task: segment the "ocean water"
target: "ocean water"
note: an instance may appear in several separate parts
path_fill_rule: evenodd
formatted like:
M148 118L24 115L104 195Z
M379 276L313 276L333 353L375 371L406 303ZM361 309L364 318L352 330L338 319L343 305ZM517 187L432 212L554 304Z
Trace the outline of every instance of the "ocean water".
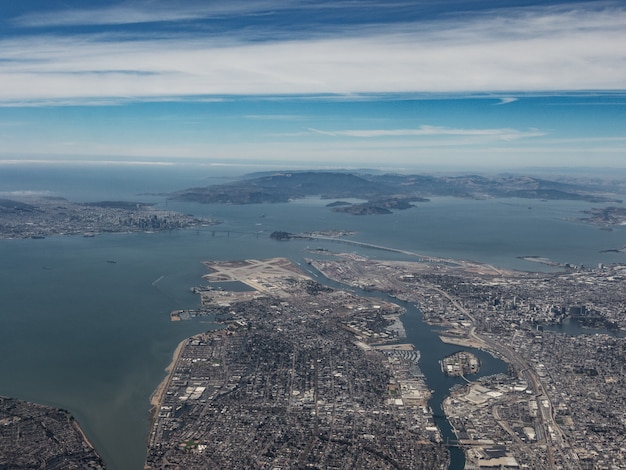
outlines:
M297 240L278 242L268 238L272 231L354 230L353 239L434 256L477 260L499 266L525 270L552 269L546 266L519 260L519 256L545 256L555 261L589 265L626 261L626 254L600 252L626 245L626 226L607 231L574 220L582 210L601 205L567 201L492 200L480 201L439 198L391 215L358 217L331 212L318 197L286 204L238 206L176 203L154 194L231 179L234 170L206 167L55 166L51 168L13 166L0 168L0 198L20 192L64 196L73 201L143 199L168 208L222 220L221 226L153 234L108 234L95 237L51 237L41 240L0 240L0 394L70 409L112 470L141 469L144 462L150 395L161 380L177 343L190 335L213 327L209 320L170 323L169 311L198 305L198 299L188 288L201 284L202 260L286 257L298 262L311 255L304 250L319 247L334 251L355 251L373 258L406 258L399 254L329 242Z

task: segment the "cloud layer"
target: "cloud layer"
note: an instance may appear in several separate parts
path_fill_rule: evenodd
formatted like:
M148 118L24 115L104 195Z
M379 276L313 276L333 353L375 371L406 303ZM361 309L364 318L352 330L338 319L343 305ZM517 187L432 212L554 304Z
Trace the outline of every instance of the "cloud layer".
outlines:
M93 33L69 34L62 29L43 36L34 31L17 38L3 38L0 44L0 103L13 104L120 99L134 100L191 97L211 95L281 95L440 92L506 92L600 90L624 90L626 84L626 8L606 3L599 9L588 3L575 7L508 9L470 17L464 21L453 19L448 20L328 30L305 39L286 38L258 41L258 33L242 29L227 35L192 35L150 32L139 35ZM177 21L210 15L254 14L249 3L239 3L227 8L173 10L118 6L93 12L80 10L18 17L14 22L23 27L57 26L133 22Z
M320 134L331 136L358 137L364 138L379 137L408 137L431 136L440 136L487 137L505 141L514 140L527 137L537 137L546 135L546 133L536 130L523 132L515 129L502 128L498 129L461 129L432 126L423 125L416 129L393 129L347 130L327 131L311 128L310 131Z

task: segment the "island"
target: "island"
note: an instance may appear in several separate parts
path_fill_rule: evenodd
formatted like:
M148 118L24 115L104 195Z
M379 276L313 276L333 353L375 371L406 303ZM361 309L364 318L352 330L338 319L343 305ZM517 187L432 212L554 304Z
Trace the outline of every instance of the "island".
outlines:
M30 469L104 470L104 463L86 438L78 424L67 411L11 398L0 397L0 468L13 470Z
M204 263L210 271L204 278L209 282L237 281L250 286L250 290L200 289L202 307L193 315L211 315L223 324L223 328L186 339L178 348L166 379L153 397L154 417L149 439L146 468L223 469L254 468L447 468L447 452L427 404L430 394L418 365L420 354L412 345L401 343L404 332L398 317L402 312L396 304L364 298L319 284L285 258L249 260Z
M480 361L473 353L466 351L460 351L449 356L444 357L440 362L442 370L442 372L448 376L459 376L465 378L465 376L478 373L480 369Z
M622 225L626 225L626 208L622 207L610 206L609 207L599 208L593 208L584 212L586 216L579 219L581 221L598 225L609 228L615 226Z

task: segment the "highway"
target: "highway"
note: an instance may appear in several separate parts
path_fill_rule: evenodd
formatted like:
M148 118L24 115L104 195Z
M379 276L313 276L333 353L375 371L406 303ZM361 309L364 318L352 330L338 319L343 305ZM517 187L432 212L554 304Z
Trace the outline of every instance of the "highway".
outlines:
M560 427L554 419L553 407L550 398L536 372L526 360L518 353L508 346L487 337L480 336L476 331L476 321L472 314L446 292L437 287L431 286L431 289L436 291L445 297L461 312L469 319L472 325L468 332L468 337L485 345L486 350L496 351L516 370L520 377L526 381L532 389L538 406L538 423L537 436L538 442L545 441L548 457L547 468L553 469L562 467L555 464L555 451L567 462L567 468L575 470L581 468L578 457L568 444Z

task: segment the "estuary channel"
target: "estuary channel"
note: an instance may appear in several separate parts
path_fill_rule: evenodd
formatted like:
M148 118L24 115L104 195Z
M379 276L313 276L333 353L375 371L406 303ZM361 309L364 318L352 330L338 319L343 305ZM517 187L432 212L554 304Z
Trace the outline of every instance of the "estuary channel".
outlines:
M484 351L473 348L463 347L442 342L437 329L424 322L422 313L415 304L399 300L381 292L369 291L345 285L327 278L321 273L308 265L304 269L309 271L315 279L333 288L348 290L359 296L376 298L393 303L405 309L405 313L400 317L406 332L406 337L402 342L410 343L422 353L420 357L419 366L432 393L429 405L433 412L435 422L441 433L444 442L456 442L456 437L450 424L443 413L442 404L454 385L466 383L459 377L449 377L442 373L439 361L445 357L455 353L462 349L470 351L481 360L481 369L479 373L473 376L475 378L508 372L508 365L503 361ZM465 465L465 457L463 451L458 447L449 445L450 457L449 470L462 470Z

